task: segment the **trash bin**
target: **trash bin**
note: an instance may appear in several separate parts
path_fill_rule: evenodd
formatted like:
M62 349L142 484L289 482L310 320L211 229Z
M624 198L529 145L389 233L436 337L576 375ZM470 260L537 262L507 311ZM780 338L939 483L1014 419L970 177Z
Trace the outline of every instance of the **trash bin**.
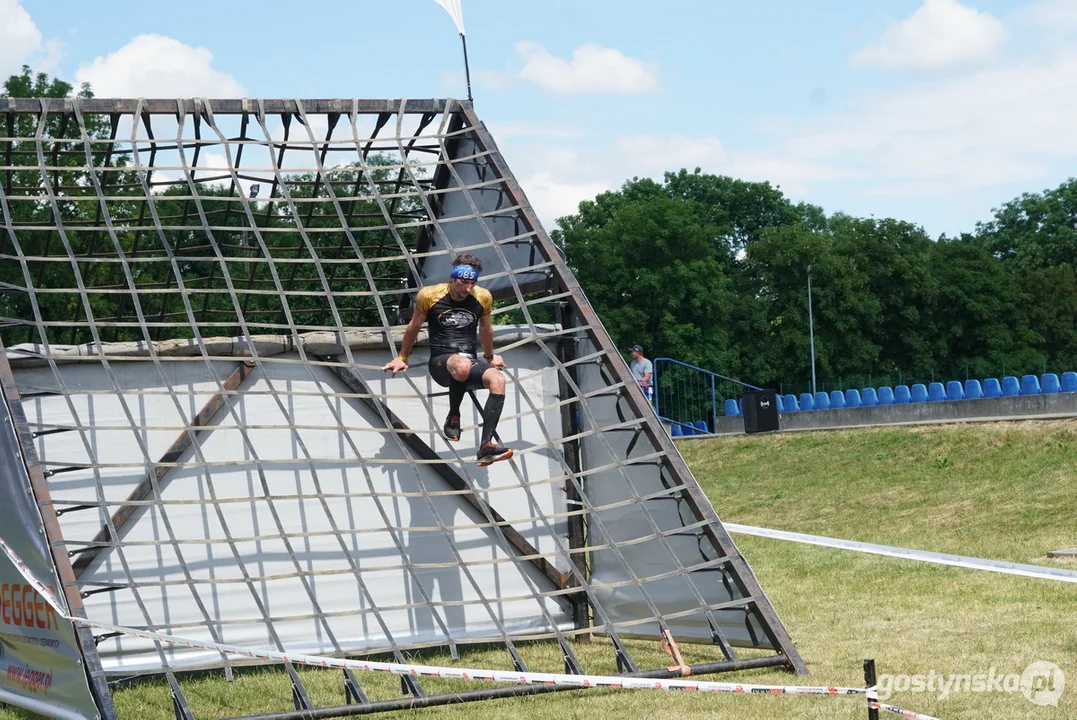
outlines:
M742 395L744 427L746 433L770 432L779 431L779 414L775 390L748 391Z

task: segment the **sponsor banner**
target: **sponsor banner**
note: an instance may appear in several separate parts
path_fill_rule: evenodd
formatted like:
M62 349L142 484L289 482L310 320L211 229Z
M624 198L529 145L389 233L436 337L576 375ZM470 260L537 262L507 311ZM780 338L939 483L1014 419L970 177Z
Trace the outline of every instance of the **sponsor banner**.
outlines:
M99 713L90 691L74 629L58 591L59 587L44 533L41 518L29 488L30 483L7 404L0 395L0 498L0 536L14 554L0 553L0 701L29 709L47 716L66 718L96 718Z

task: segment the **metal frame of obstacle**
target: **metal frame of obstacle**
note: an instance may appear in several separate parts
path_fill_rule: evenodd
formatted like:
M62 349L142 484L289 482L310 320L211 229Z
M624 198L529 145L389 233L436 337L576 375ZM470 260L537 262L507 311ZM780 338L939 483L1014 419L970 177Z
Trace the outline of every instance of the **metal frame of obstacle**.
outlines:
M88 543L72 545L61 533L58 514L98 509L106 505L68 506L52 501L46 477L63 470L44 466L35 452L36 435L44 430L29 427L7 354L14 340L35 340L56 371L56 358L51 354L64 333L105 355L104 345L134 327L155 347L170 331L170 318L183 312L163 298L152 316L141 309L142 292L123 253L108 250L110 241L119 246L109 204L118 198L140 204L131 229L136 238L163 234L172 227L199 227L231 238L249 231L269 251L260 235L273 229L258 224L252 200L241 188L254 180L269 184L268 208L286 207L308 248L316 230L343 235L333 264L314 255L317 277L304 277L295 263L279 275L273 267L270 291L258 291L257 266L250 267L245 289L228 284L236 312L211 311L213 284L225 282L227 271L221 249L213 242L222 270L212 263L200 313L177 286L151 289L184 301L193 324L202 328L231 326L254 348L256 330L283 329L288 337L325 329L343 336L349 316L336 308L334 277L345 273L351 225L358 198L377 205L382 218L353 234L375 227L379 247L367 247L351 257L368 291L347 310L353 317L379 317L381 326L371 325L387 351L396 348L392 325L406 319L411 296L423 281L429 266L446 260L443 207L453 192L470 206L463 216L478 229L473 245L490 253L501 262L494 294L521 315L525 335L556 368L561 425L546 439L564 468L566 499L579 510L567 515L567 573L558 572L498 511L473 490L466 470L453 469L420 435L427 430L409 427L353 368L357 365L347 341L325 355L311 352L308 358L329 367L380 418L385 432L413 457L425 462L486 520L510 556L510 563L535 567L571 605L574 631L554 630L568 673L586 674L567 640L600 631L612 640L618 668L626 677L666 678L774 666L805 673L806 667L767 597L642 394L557 247L538 219L472 103L452 100L111 100L111 99L0 99L1 261L21 263L27 285L5 284L5 291L28 301L39 318L10 318L4 328L8 342L0 344L0 381L14 416L33 492L68 604L74 616L82 612L82 598L115 588L89 587L79 581L83 571L99 553L122 549L122 530L184 450L195 447L202 431L264 359L243 359L154 466L154 472L122 503L107 513L99 533ZM581 445L590 438L612 452L604 434L629 433L629 449L647 445L646 461L667 487L660 498L636 498L654 531L650 539L667 546L672 535L659 529L646 508L646 502L673 500L691 514L691 534L714 551L700 566L674 568L694 588L692 572L720 571L735 601L711 607L700 594L700 614L734 608L759 627L775 654L742 658L712 620L713 641L725 658L718 661L642 670L621 638L633 636L616 622L605 620L590 575L590 540L598 520L586 489L590 469L581 460ZM571 687L507 686L460 693L428 695L414 676L401 678L406 699L371 701L350 669L344 669L345 697L354 705L315 709L292 663L285 662L296 713L273 714L306 718L369 713L573 688ZM162 184L189 187L181 218L158 218L154 206L158 186L151 179L155 153L191 152L192 161L182 160L183 177ZM79 625L78 637L96 702L105 718L115 716L96 646L104 638ZM228 194L199 198L199 155L206 148L233 145L239 149L216 179L228 186ZM597 367L604 381L606 395L616 397L619 427L595 427L595 397L581 386L581 371ZM336 197L328 159L336 143L354 141L356 186L348 197ZM310 181L290 188L282 160L294 144L317 156ZM69 291L83 303L67 318L44 318L37 303L50 292ZM244 148L254 145L279 154L270 174L253 175L239 165ZM19 224L11 207L29 194L51 206L51 221ZM49 253L67 258L73 266L79 287L48 287ZM366 161L381 143L396 147L398 161L384 178L373 182ZM284 322L267 310L262 316L243 316L250 298L274 290L282 297ZM154 138L154 120L194 125L195 140ZM83 286L79 266L121 271L117 285ZM42 256L24 257L15 248L20 233L49 233ZM177 718L193 718L177 676L163 659ZM65 221L66 204L73 200L98 204L91 223ZM86 299L91 291L121 298L109 306L115 315L94 319ZM135 151L119 133L124 120L145 131L149 148ZM227 138L217 127L217 117L240 116L239 138ZM535 314L539 308L553 309L559 332L545 332ZM38 172L43 190L18 187L19 173ZM64 172L84 171L89 180L78 187L62 187ZM88 252L75 252L66 234L90 233ZM499 207L484 211L474 201L483 192L497 192ZM147 167L126 166L126 177L116 162L149 153ZM275 143L266 129L268 118L279 118L285 133ZM336 210L340 225L316 215L318 202ZM508 220L515 234L496 238L489 227ZM501 633L518 671L527 671L507 634ZM359 118L373 117L373 131L364 137L355 132ZM303 313L291 313L288 297L308 297ZM434 160L429 176L417 173L412 159ZM640 462L623 456L612 470L623 474ZM482 165L478 182L462 178L462 169ZM324 120L325 138L311 134L312 119ZM443 128L432 139L422 133L440 117ZM207 217L201 200L226 205ZM33 135L19 136L22 121L32 117ZM248 139L249 128L262 127L267 139ZM333 139L334 128L345 127L345 141ZM405 119L415 126L410 135L402 135ZM400 662L404 648L391 643ZM139 187L121 186L137 176ZM289 194L300 186L305 198ZM92 118L98 134L88 132Z

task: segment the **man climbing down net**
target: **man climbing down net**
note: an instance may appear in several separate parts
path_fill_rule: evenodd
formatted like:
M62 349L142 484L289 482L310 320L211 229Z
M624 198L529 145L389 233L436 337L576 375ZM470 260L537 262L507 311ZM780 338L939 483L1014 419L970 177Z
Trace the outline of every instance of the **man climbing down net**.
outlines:
M470 254L461 254L453 262L449 282L422 288L418 293L412 318L405 331L399 355L382 368L393 373L409 370L407 359L422 326L429 321L430 357L428 367L430 375L439 385L449 388L449 412L442 430L446 438L455 442L461 438L460 407L466 391L485 387L490 392L482 413L482 436L477 456L478 465L483 466L512 457L512 450L499 445L494 438L505 400L505 381L500 370L506 366L501 356L493 353L493 328L490 315L494 301L489 291L476 285L483 267L479 258ZM480 341L483 349L482 360L476 355Z

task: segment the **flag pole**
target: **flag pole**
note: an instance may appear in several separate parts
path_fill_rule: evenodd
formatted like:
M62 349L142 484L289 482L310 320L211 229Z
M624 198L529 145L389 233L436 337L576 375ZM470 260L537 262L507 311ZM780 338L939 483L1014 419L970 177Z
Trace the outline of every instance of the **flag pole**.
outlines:
M464 23L463 18L463 13L461 4L462 0L433 0L439 5L449 14L452 19L461 38L467 87L467 97L468 101L472 101L472 92Z
M460 33L462 43L464 60L465 72L467 88L467 96L469 101L473 100L472 93L469 68L467 51L466 38L464 34Z

